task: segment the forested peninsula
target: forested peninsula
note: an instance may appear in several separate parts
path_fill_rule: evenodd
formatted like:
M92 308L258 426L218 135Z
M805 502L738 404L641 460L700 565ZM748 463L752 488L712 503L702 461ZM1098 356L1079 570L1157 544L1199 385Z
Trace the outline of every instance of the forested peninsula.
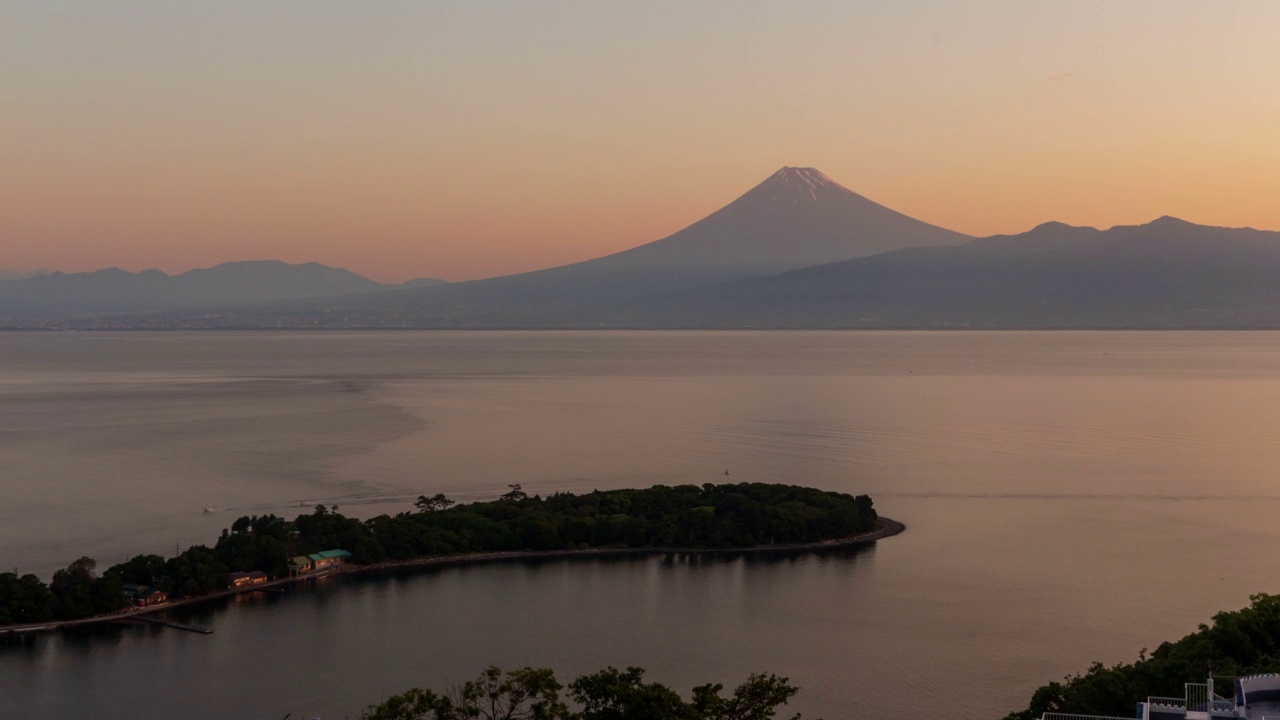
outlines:
M1251 605L1238 611L1217 613L1210 625L1200 625L1198 630L1175 642L1164 642L1149 655L1143 649L1135 662L1106 666L1096 662L1084 673L1070 676L1059 682L1052 682L1036 690L1027 708L1007 715L1005 720L1035 720L1047 712L1125 717L1131 715L1136 704L1152 696L1183 697L1185 683L1202 681L1209 668L1220 677L1280 672L1280 595L1251 595Z
M457 504L443 495L419 497L414 511L362 520L341 515L336 507L319 506L291 521L272 515L239 517L212 546L195 545L171 558L143 554L98 573L95 561L84 556L54 574L48 585L35 575L0 574L0 626L18 626L101 617L107 619L157 597L160 604L227 593L251 574L253 582L280 583L315 572L304 565L307 557L340 552L347 568L392 567L452 558L459 560L543 554L606 551L748 550L791 549L867 539L879 529L887 536L902 526L878 517L871 498L782 484L742 483L669 486L572 494L528 495L517 484L495 501Z

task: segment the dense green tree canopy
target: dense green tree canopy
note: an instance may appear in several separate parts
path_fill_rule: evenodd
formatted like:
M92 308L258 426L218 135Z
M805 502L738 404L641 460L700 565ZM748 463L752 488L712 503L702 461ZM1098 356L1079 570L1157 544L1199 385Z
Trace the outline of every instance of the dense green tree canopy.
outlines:
M527 668L506 672L491 666L477 678L442 694L415 688L370 707L362 716L363 720L771 720L798 691L786 678L769 675L752 675L726 698L722 684L697 686L688 702L664 684L644 682L642 669L632 667L623 672L611 667L576 679L567 687L575 708L561 698L560 691L564 689L551 670ZM797 713L790 720L801 720Z
M96 573L96 561L87 557L81 557L66 568L55 572L49 587L53 603L53 617L57 619L73 619L117 610L125 605L119 575L109 572L100 578Z
M54 596L47 586L35 575L27 574L20 576L14 573L0 573L0 624L11 623L31 623L51 620L54 616Z
M1198 630L1175 642L1164 642L1149 657L1144 649L1137 661L1108 667L1096 662L1086 672L1044 685L1036 691L1027 709L1009 714L1005 720L1032 720L1047 712L1126 716L1131 715L1136 704L1152 696L1182 697L1186 682L1203 682L1209 668L1221 676L1280 672L1280 596L1261 594L1252 596L1250 606L1234 612L1222 612L1213 617L1213 625L1201 625Z
M583 494L558 493L545 498L530 496L516 486L497 501L450 506L442 495L419 502L420 512L378 517L363 523L325 510L295 520L307 552L338 546L352 551L359 562L478 552L599 548L744 548L786 543L806 543L850 536L874 529L878 519L870 498L786 485L746 484L658 486L645 489L600 491Z
M212 547L194 546L171 558L142 554L96 575L94 560L85 557L55 574L47 595L30 580L0 576L0 623L77 618L114 611L124 606L121 583L156 587L176 598L197 596L227 588L229 572L261 570L273 578L287 574L289 558L332 549L347 549L358 564L485 552L575 550L592 548L721 549L815 542L852 536L874 529L879 521L870 498L788 485L745 483L669 486L532 497L517 484L495 501L458 505L442 494L418 497L416 511L359 520L322 505L290 522L274 515L238 517Z

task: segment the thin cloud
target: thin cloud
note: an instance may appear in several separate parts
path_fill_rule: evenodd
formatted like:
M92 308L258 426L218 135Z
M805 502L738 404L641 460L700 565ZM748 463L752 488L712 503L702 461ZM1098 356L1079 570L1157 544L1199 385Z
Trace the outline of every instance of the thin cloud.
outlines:
M1048 82L1059 82L1068 80L1074 78L1075 74L1071 72L1064 73L1050 76L1045 80Z

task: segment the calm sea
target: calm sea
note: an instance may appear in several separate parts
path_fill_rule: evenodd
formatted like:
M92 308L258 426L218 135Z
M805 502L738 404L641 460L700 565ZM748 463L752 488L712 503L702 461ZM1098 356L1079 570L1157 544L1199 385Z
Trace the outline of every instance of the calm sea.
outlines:
M711 680L733 685L755 670L785 674L803 689L794 708L830 720L841 718L996 718L1024 704L1033 688L1096 661L1125 661L1264 591L1279 592L1280 512L1280 333L555 333L296 333L0 334L0 566L44 575L85 553L108 565L134 554L211 541L241 513L295 514L320 501L363 516L404 510L419 493L443 492L459 500L492 498L516 482L532 493L731 480L785 482L872 495L881 513L907 523L909 531L864 551L768 560L664 558L503 564L325 584L316 589L262 594L181 615L215 630L212 636L133 627L0 643L0 717L103 718L355 717L366 704L414 685L437 688L473 677L485 664L553 666L564 679L608 665L646 667L651 677L683 689Z

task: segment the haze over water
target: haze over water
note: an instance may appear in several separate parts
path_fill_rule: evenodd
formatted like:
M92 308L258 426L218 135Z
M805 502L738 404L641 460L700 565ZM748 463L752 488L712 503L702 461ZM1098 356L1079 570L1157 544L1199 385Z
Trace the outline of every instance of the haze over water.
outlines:
M485 665L552 665L565 678L609 664L645 666L654 678L682 688L710 680L733 685L754 669L784 674L803 688L797 708L818 717L996 717L1024 704L1035 687L1095 661L1127 660L1278 584L1258 569L1279 561L1280 333L472 333L0 334L0 564L44 575L84 553L108 566L130 555L211 541L240 514L305 512L298 503L337 503L345 513L398 512L418 493L441 491L460 501L494 497L514 482L533 493L732 480L786 482L872 495L881 513L907 523L909 531L863 552L772 561L659 559L498 565L342 583L195 611L214 636L134 629L0 645L0 716L81 717L94 707L131 707L133 717L227 717L248 706L263 716L344 717L394 691L467 679Z

